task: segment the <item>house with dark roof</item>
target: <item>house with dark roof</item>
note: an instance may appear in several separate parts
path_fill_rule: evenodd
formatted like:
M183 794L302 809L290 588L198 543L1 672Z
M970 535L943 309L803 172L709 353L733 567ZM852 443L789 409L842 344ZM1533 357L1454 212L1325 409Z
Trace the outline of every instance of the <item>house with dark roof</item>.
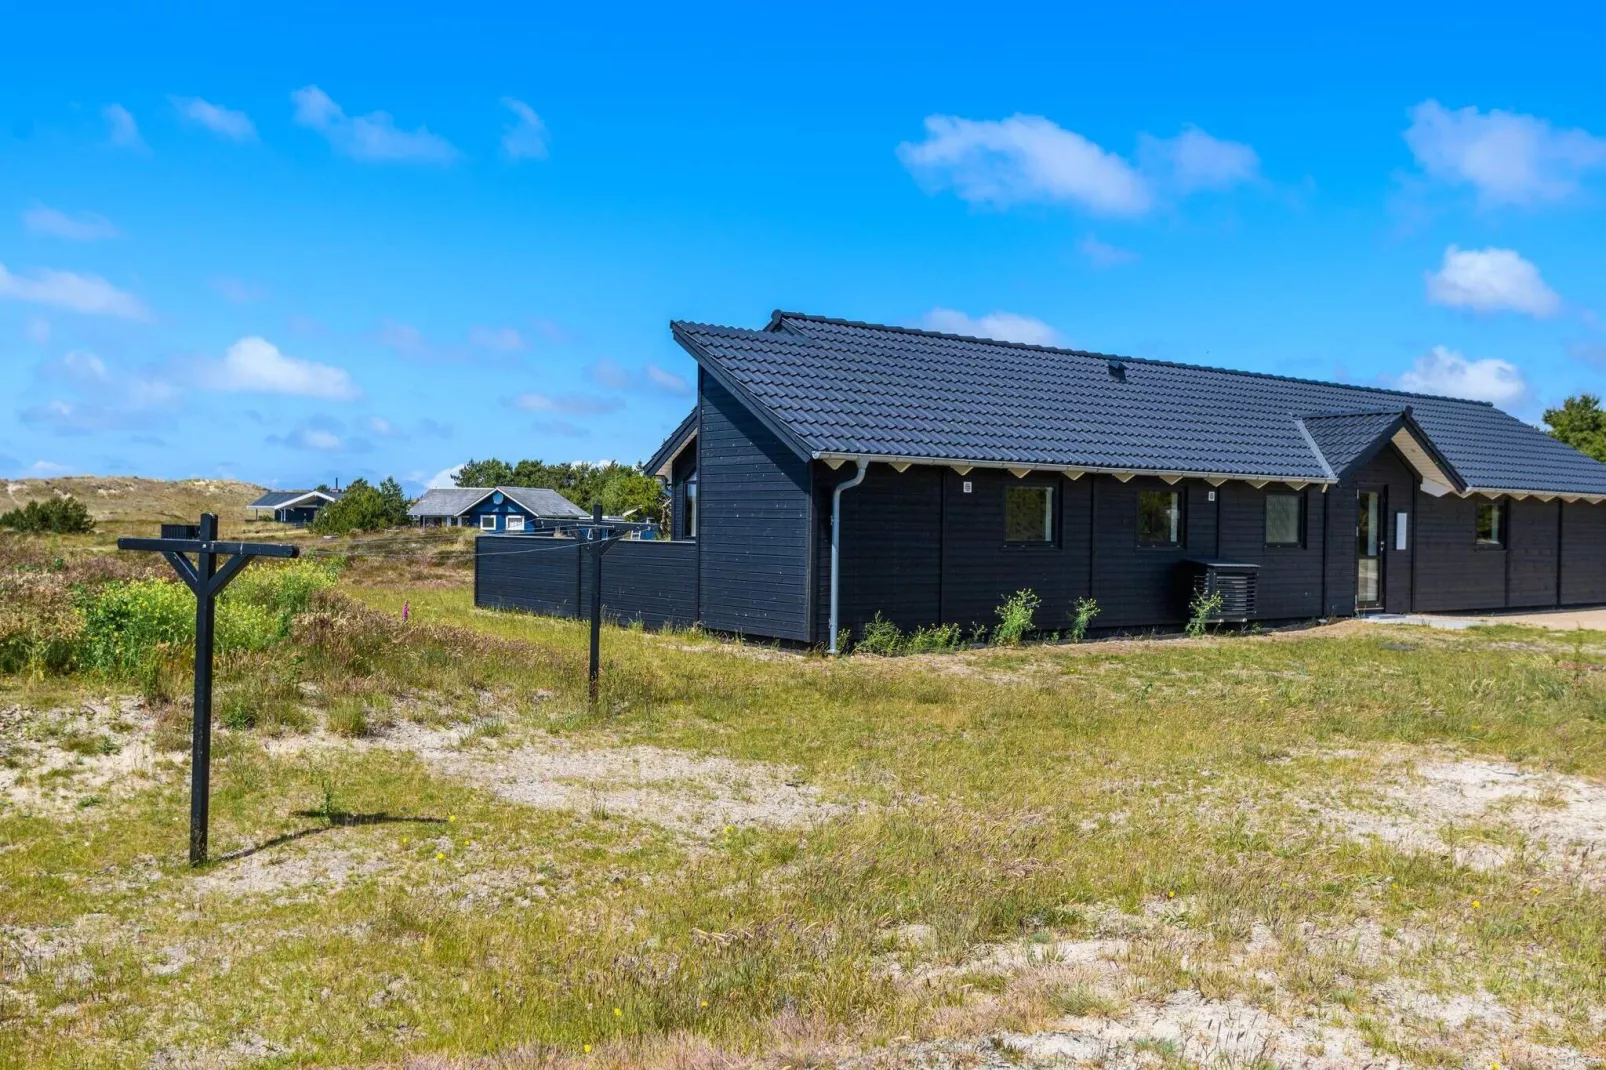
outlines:
M677 612L715 630L825 645L880 613L906 629L930 624L989 625L1010 593L1029 587L1042 599L1037 626L1064 629L1079 598L1097 600L1099 628L1163 628L1181 623L1200 581L1231 591L1236 620L1296 620L1381 611L1477 611L1606 603L1606 466L1486 403L777 312L761 330L674 321L671 334L699 365L697 405L645 467L668 482L674 504L671 537L696 542L696 563Z
M339 498L339 493L316 490L273 491L266 493L248 505L247 509L259 518L264 513L271 513L274 520L298 526L310 524L323 507Z
M485 532L515 533L553 530L575 520L586 518L589 514L556 491L548 488L509 487L487 488L431 488L409 507L408 514L420 527L457 526L473 527Z

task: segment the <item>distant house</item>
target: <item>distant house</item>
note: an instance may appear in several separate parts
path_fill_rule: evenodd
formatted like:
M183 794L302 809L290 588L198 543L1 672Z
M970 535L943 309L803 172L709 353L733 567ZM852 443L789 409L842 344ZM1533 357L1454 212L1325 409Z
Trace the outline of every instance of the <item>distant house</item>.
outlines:
M420 527L473 527L485 532L512 533L553 530L575 520L585 518L590 514L554 490L544 488L504 487L489 488L438 488L427 490L407 511Z
M247 508L259 518L263 512L271 512L275 521L304 527L313 521L323 507L339 499L339 494L318 490L269 491L251 503Z

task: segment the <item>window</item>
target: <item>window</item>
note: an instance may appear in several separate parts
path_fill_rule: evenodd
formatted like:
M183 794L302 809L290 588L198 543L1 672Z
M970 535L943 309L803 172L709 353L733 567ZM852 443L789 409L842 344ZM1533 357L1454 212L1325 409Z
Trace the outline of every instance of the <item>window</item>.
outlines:
M685 497L684 516L685 538L695 538L697 530L698 478L694 472L685 482Z
M496 530L497 524L497 518L495 514L482 514L480 517L480 529L483 531L492 531Z
M506 531L521 531L525 530L525 518L521 515L508 515L506 521Z
M1505 523L1503 503L1498 501L1481 501L1476 504L1475 534L1477 546L1483 548L1503 548L1505 544Z
M1145 546L1182 546L1182 510L1180 492L1173 490L1144 490L1139 492L1138 503L1138 543Z
M1303 544L1303 494L1290 492L1267 492L1265 499L1265 543L1269 546L1299 546Z
M1052 486L1029 485L1025 486L1006 486L1004 493L1004 513L1005 543L1017 545L1034 545L1051 544L1054 538L1053 521L1053 490Z

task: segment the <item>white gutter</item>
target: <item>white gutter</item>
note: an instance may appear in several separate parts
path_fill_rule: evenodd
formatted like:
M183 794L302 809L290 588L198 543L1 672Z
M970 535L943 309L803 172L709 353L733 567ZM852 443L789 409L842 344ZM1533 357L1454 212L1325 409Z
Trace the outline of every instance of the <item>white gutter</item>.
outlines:
M839 484L833 489L830 570L829 654L838 655L839 601L839 560L842 492L857 486L865 479L869 462L861 457L857 462L857 473L850 479Z

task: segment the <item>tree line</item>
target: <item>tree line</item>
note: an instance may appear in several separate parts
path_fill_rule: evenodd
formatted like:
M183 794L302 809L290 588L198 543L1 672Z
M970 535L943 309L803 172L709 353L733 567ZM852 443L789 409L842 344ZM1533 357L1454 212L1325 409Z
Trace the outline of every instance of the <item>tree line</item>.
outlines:
M588 511L599 501L605 514L661 521L666 499L660 482L637 467L610 462L604 465L581 462L552 464L528 459L512 464L496 458L468 461L453 479L458 487L484 487L507 486L551 489Z
M606 515L662 521L667 500L658 480L635 467L618 464L552 464L528 459L511 464L496 458L468 461L453 479L458 487L486 487L505 486L553 489L586 510L599 501ZM356 531L373 531L407 524L410 501L394 477L388 477L376 487L360 477L349 484L337 500L321 508L309 529L319 534L341 534ZM325 485L316 489L331 493Z

